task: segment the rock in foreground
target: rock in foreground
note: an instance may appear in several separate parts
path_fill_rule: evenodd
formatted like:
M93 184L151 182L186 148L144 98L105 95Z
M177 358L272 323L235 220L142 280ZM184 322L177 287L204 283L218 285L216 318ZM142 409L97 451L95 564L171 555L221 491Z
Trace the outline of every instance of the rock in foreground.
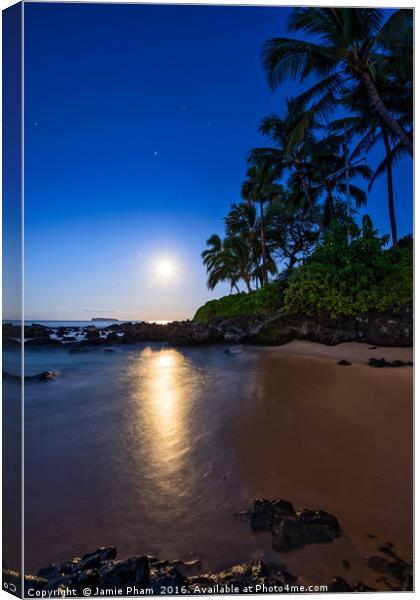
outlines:
M275 551L286 552L301 548L308 544L319 543L330 543L341 536L341 529L336 517L322 510L315 511L306 509L296 511L290 502L282 500L273 500L259 499L254 501L249 511L251 528L255 531L270 531L272 535L272 545Z

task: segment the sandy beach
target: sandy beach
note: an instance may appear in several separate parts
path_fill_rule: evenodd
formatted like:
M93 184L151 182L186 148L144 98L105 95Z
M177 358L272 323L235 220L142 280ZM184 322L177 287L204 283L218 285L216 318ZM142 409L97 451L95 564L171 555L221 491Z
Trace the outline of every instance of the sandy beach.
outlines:
M249 395L235 429L240 458L241 476L246 480L251 497L282 498L292 501L296 507L321 508L335 514L342 525L344 536L332 544L309 546L281 557L282 561L305 579L323 584L334 575L340 575L350 582L362 581L377 589L389 589L393 582L372 570L366 563L366 555L380 555L376 548L381 544L393 542L396 554L409 561L412 551L412 367L376 369L366 365L370 357L407 361L412 360L412 348L385 348L369 349L369 345L352 343L330 347L304 341L294 341L285 346L261 350L258 382L253 393ZM351 366L338 366L337 361L343 359L352 362ZM343 560L348 561L350 568L343 567Z

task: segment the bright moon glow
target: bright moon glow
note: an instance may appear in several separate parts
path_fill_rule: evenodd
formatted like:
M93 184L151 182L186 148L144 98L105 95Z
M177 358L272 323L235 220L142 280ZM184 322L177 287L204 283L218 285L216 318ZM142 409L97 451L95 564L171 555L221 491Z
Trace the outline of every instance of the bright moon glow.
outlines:
M159 278L165 280L169 280L173 278L175 274L176 268L173 262L166 260L161 260L157 263L156 270L157 274Z

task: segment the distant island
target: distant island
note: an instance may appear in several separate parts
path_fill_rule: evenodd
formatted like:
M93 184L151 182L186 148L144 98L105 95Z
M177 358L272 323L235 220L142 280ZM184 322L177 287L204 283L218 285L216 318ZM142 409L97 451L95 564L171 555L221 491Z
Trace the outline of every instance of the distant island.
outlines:
M90 320L95 321L106 321L119 322L119 319L111 318L110 318L95 317Z

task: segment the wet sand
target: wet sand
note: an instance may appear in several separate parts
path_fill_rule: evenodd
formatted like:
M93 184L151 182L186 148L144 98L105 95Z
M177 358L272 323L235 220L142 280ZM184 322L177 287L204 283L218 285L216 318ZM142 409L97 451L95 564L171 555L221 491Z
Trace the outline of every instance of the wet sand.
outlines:
M301 575L303 580L324 584L334 575L342 576L349 582L361 581L378 589L390 589L378 574L366 565L366 555L378 554L377 545L393 541L397 554L408 561L412 554L412 496L413 492L412 419L412 367L374 369L366 364L369 357L405 360L412 360L412 348L380 348L370 351L367 345L351 343L330 347L308 342L296 341L279 348L261 350L257 367L258 378L252 383L240 416L235 425L235 434L238 451L240 475L246 483L250 497L283 498L292 501L295 507L322 508L337 516L344 532L343 537L331 544L309 546L291 553L278 555L280 561L289 566L291 572ZM353 365L345 367L336 365L341 358L351 361ZM350 570L343 568L342 560L350 561ZM257 537L271 535L258 532Z

